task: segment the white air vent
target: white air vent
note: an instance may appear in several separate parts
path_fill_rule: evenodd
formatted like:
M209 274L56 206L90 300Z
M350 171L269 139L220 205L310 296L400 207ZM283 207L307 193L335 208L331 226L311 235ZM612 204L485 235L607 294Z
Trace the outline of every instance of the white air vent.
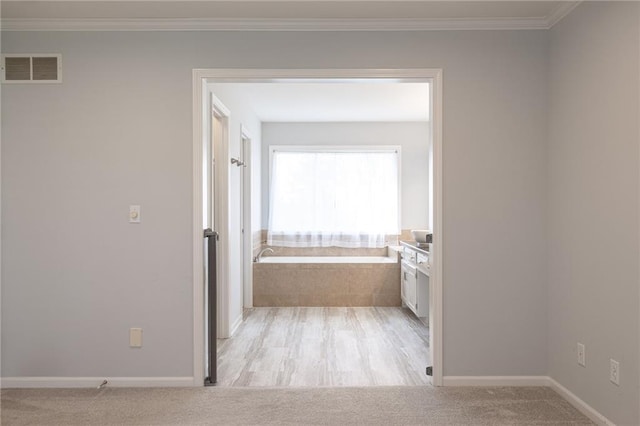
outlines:
M1 66L3 83L59 83L62 81L61 70L61 55L57 54L6 54L2 56L2 62Z

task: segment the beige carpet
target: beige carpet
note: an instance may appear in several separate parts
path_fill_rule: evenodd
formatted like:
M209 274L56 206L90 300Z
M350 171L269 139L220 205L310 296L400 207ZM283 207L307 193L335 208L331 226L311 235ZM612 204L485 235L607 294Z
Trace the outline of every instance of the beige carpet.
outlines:
M81 389L7 389L1 391L2 426L15 425L425 425L513 425L526 424L555 425L585 425L591 422L549 388L436 388L422 386L414 387L311 388L155 388L151 389L131 388Z

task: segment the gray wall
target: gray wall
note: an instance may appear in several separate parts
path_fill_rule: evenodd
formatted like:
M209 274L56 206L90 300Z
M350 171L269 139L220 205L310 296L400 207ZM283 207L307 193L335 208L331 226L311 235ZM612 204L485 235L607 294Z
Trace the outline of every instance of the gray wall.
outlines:
M430 124L425 122L378 122L370 123L263 123L262 130L264 134L262 148L262 227L267 230L269 209L269 146L274 145L401 145L401 229L425 229L428 225L429 206L428 187L429 171L428 162L430 138Z
M639 92L639 27L640 9L638 3L619 3L585 2L553 29L551 36L549 137L549 231L548 254L549 276L549 371L551 376L616 424L639 424L639 310L638 238L639 228L639 151L638 146ZM620 388L609 382L609 358L620 361ZM576 342L586 344L586 369L577 365Z
M444 369L446 375L534 375L547 373L547 294L545 282L546 186L543 177L546 171L547 31L434 31L430 32L228 32L7 32L2 37L3 52L57 52L63 54L63 85L6 85L2 91L2 375L7 376L180 376L192 374L191 143L191 69L211 67L316 68L370 68L431 67L444 69ZM141 351L128 349L128 327L144 327L146 345ZM127 205L142 204L142 224L127 224Z

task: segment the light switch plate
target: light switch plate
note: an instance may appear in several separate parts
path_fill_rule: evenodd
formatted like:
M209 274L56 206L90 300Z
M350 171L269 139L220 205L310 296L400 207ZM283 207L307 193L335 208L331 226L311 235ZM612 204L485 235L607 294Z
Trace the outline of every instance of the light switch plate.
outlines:
M130 331L130 347L134 348L138 348L142 347L142 328L131 328Z
M132 223L140 223L141 219L141 212L140 205L130 205L129 210L129 222Z

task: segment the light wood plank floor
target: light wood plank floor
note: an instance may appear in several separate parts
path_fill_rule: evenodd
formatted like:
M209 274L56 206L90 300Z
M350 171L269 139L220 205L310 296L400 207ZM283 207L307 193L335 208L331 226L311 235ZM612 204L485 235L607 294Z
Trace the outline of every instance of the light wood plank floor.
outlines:
M398 307L294 307L290 308L256 308L245 311L245 321L231 338L218 340L218 386L344 386L417 385L428 384L425 368L429 364L428 341L428 328L423 324L407 309Z

